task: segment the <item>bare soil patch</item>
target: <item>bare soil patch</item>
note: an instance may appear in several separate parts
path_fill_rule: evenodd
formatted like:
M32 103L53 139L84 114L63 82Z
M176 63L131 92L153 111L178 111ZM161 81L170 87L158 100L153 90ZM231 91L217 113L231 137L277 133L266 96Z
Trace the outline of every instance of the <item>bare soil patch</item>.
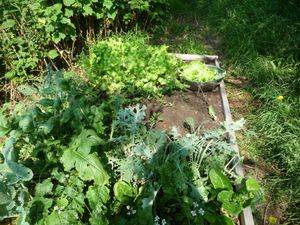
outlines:
M220 125L219 121L223 121L224 119L219 91L217 90L211 92L206 92L200 93L189 91L178 91L169 96L165 96L159 101L155 100L151 101L145 103L148 109L147 116L148 118L151 117L151 114L159 112L159 116L160 120L156 121L155 128L161 130L170 131L174 126L177 127L180 133L183 134L185 133L184 125L188 117L192 117L194 119L196 127L200 126L202 130L208 130L216 128ZM217 120L216 120L209 114L208 109L209 105L214 109Z

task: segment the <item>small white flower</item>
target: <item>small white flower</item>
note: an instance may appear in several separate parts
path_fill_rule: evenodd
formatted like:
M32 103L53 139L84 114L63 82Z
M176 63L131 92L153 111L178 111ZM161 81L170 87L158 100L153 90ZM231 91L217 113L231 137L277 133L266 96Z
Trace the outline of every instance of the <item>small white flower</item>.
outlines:
M199 214L203 216L205 211L201 208L200 208L198 212L199 212Z
M128 204L126 207L127 210L130 210L130 206Z
M165 219L162 220L162 225L166 225L166 223L167 223Z
M136 210L133 210L131 212L133 216L136 212Z
M160 219L160 217L156 215L155 220L155 222L158 222Z
M193 202L193 205L195 208L199 206L197 202Z
M127 215L131 215L131 214L130 210L128 213L127 211Z
M191 212L192 216L196 217L195 216L197 215L196 211L192 210Z

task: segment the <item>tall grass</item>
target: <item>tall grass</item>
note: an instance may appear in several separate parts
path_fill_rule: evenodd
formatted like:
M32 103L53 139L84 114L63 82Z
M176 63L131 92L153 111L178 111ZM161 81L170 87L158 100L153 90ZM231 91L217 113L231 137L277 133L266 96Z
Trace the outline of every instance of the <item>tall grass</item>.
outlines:
M264 0L198 0L198 9L202 16L202 22L206 22L217 31L223 40L222 51L225 55L226 63L233 73L245 76L250 80L250 89L256 98L263 104L256 110L252 125L259 138L253 141L257 154L267 162L275 165L278 169L276 176L268 177L270 192L274 193L274 201L279 202L287 197L288 201L284 209L284 224L300 224L300 218L300 130L300 70L299 66L300 52L300 3L296 0L285 1L281 0L274 1Z

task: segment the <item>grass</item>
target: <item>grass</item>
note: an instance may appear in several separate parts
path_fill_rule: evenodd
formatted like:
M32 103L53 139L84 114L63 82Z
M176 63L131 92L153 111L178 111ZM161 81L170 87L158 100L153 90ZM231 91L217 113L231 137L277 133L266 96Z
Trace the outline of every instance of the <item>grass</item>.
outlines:
M204 21L218 32L223 41L222 49L225 61L233 75L243 74L250 82L248 89L259 102L261 107L254 111L250 121L252 129L256 134L256 138L252 138L250 148L255 156L261 158L268 164L276 165L277 173L268 175L266 184L267 192L272 194L272 203L282 206L283 215L280 224L300 224L300 206L299 202L300 196L300 109L299 92L300 85L299 60L300 24L299 5L294 1L285 2L279 1L275 2L252 0L246 0L243 4L226 0L199 1L199 9L203 16ZM282 100L276 98L283 95Z
M300 224L300 113L300 14L300 6L296 0L287 1L245 0L242 5L239 1L222 0L194 1L173 0L172 7L173 15L167 25L158 34L159 38L154 38L155 42L170 44L170 51L183 53L214 54L220 55L228 74L238 80L243 76L249 81L239 93L246 98L251 93L254 100L242 99L250 105L256 101L255 108L245 113L249 122L250 135L244 135L241 146L249 151L245 154L255 162L255 166L265 171L261 177L269 200L263 212L262 219L264 224L269 224L276 219L276 224ZM280 211L279 213L274 212L274 208ZM283 99L276 98L283 95ZM237 94L233 90L233 95Z

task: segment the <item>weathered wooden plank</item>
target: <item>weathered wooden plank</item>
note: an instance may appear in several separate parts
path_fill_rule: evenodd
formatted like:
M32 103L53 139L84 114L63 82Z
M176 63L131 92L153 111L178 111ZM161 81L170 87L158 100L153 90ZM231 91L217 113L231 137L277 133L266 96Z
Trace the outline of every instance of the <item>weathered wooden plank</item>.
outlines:
M232 116L230 110L230 108L227 96L225 89L225 85L223 80L220 84L220 92L223 109L225 121L230 122L232 122ZM248 207L244 209L240 215L240 219L241 225L253 225L255 224L254 221L251 208L249 207ZM229 142L234 150L239 154L239 150L237 145L236 143L236 139L235 135L229 135ZM236 173L240 175L240 176L244 176L244 174L242 166L240 164L238 165L237 165L235 169Z

